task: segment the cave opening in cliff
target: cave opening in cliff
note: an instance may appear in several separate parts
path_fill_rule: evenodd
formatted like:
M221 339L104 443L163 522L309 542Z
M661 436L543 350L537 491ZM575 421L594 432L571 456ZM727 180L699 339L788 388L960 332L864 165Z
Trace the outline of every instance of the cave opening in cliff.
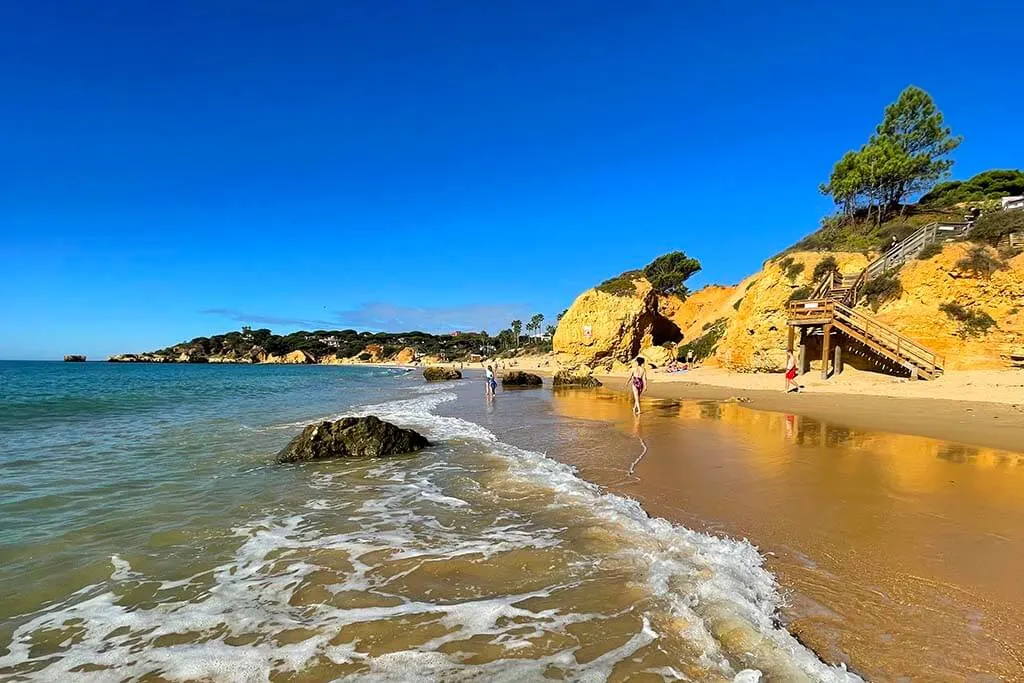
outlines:
M666 317L656 314L652 329L653 345L660 346L667 343L677 343L681 341L683 337L682 331L673 321Z

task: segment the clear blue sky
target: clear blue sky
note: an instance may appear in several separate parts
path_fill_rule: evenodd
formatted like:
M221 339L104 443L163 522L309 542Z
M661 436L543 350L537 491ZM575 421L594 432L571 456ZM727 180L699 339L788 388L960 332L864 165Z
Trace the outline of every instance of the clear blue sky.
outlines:
M831 204L816 191L839 155L866 140L887 104L909 83L928 89L964 143L955 155L954 177L1024 164L1024 92L1021 88L1021 3L899 2L688 3L677 0L621 2L547 0L534 2L265 2L250 0L0 2L0 358L53 358L71 352L99 355L144 350L253 323L282 332L313 326L401 329L497 328L512 317L539 311L551 318L587 286L679 248L705 264L693 283L735 282L814 227Z

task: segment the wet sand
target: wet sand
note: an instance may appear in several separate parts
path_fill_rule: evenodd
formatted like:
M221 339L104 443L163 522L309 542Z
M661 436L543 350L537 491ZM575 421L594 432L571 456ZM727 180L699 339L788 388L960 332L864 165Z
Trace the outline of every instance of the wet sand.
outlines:
M1024 404L962 401L929 398L891 397L872 395L804 393L788 395L782 391L749 390L682 382L662 382L655 376L645 396L661 399L716 400L738 399L750 408L775 412L792 413L853 428L923 436L950 441L1006 450L1024 450ZM601 380L610 391L625 391L622 378L602 376Z
M1019 567L1024 566L1024 454L1004 447L1021 443L1022 418L1012 419L1003 407L928 400L769 395L747 392L749 404L679 398L690 391L707 400L708 387L653 386L640 420L633 419L627 397L609 390L554 392L551 405L558 416L605 423L586 437L593 443L557 450L551 454L578 467L582 477L639 501L649 513L700 530L747 538L761 549L790 603L783 616L789 629L827 661L845 663L871 680L1024 680L1024 598ZM641 453L633 477L627 471Z

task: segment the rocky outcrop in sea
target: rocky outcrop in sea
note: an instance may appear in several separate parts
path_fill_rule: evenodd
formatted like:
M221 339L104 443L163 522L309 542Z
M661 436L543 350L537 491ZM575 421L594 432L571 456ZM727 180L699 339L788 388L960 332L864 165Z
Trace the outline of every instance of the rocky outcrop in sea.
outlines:
M423 373L424 379L429 382L438 381L443 381L458 380L462 378L462 374L458 369L436 366L424 368Z
M501 383L503 387L523 388L538 387L543 386L542 378L538 375L521 371L512 371L502 375Z
M367 457L386 457L417 452L430 445L427 439L414 430L404 429L373 416L360 417L346 417L334 422L324 421L314 425L309 425L278 454L276 462L289 463L340 458Z

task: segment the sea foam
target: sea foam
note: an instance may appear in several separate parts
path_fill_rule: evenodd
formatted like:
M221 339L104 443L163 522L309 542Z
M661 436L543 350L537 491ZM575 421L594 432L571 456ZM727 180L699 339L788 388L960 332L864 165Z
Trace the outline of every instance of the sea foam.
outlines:
M470 535L455 527L452 515L474 514L470 502L436 484L440 476L456 474L457 466L440 461L408 468L399 461L366 466L368 498L343 495L364 486L347 480L340 490L339 474L313 470L309 478L310 498L301 511L261 515L231 529L238 543L229 561L184 580L162 581L137 573L124 558L113 556L110 582L78 590L67 599L22 619L0 664L0 675L19 673L40 680L112 681L155 673L168 680L265 681L276 672L306 672L322 666L343 676L351 665L361 680L533 680L557 666L575 681L606 680L614 668L666 634L643 615L642 626L628 640L581 665L568 649L525 660L514 657L540 632L559 632L597 617L591 613L523 606L573 585L579 572L598 571L593 567L552 569L553 585L501 595L467 592L457 600L395 594L394 584L431 562L496 557L511 551L552 552L560 546L559 529L539 527L521 513L508 509ZM460 441L480 444L506 465L505 484L546 491L552 505L571 511L576 524L594 524L613 531L620 556L651 594L666 603L705 670L744 683L758 680L762 672L775 680L860 681L843 667L827 666L776 622L782 603L776 584L756 548L746 541L702 534L647 515L636 501L608 493L578 477L572 468L537 453L504 443L482 425L432 412L457 396L442 386L420 388L412 398L365 406L346 414L370 414L422 431L434 442ZM441 629L411 649L375 654L340 636L344 627L428 617ZM445 647L483 633L506 650L503 657L471 666ZM323 571L320 552L335 552L345 568L325 584L316 579ZM350 593L388 598L363 606L334 604ZM667 665L654 672L669 680L688 678L683 671ZM143 605L129 603L124 596L135 590L152 595ZM407 572L381 574L383 557L391 568L407 563ZM314 515L328 515L337 525L315 523ZM48 634L49 648L39 650L39 634ZM320 590L304 600L305 590Z

